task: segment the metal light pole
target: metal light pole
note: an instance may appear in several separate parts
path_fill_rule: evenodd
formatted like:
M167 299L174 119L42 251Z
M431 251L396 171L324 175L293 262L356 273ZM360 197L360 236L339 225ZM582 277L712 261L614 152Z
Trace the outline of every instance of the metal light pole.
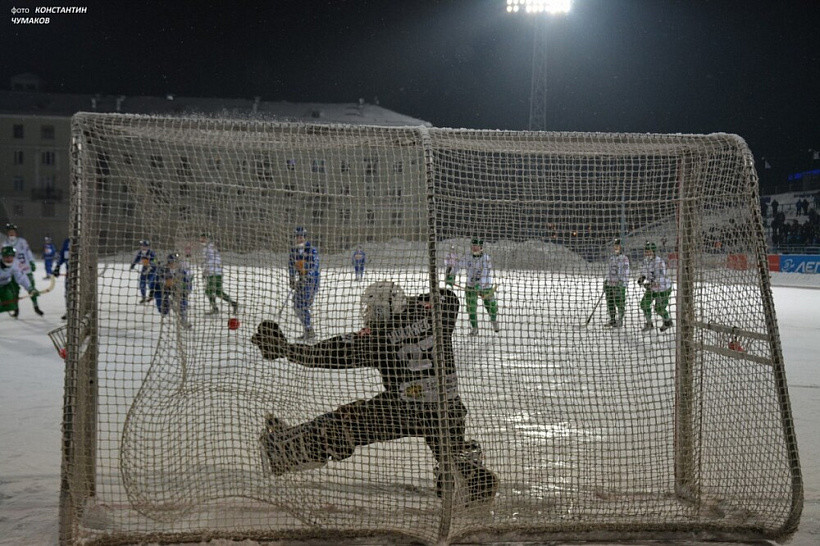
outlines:
M539 131L546 130L547 63L547 35L546 28L548 15L567 14L571 8L572 0L507 0L507 12L511 14L523 13L535 17L535 24L532 60L532 73L529 120L529 129Z

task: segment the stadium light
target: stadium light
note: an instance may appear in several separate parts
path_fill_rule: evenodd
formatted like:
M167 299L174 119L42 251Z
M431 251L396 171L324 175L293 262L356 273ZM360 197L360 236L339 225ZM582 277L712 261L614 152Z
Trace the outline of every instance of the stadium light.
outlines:
M521 11L532 14L537 13L544 13L555 14L568 13L571 8L572 0L507 0L507 13L517 13Z
M529 15L542 15L536 22L532 62L532 71L529 125L529 130L546 130L546 85L547 77L546 32L545 27L546 15L559 15L568 13L572 6L572 0L507 0L507 12L511 14L523 13Z

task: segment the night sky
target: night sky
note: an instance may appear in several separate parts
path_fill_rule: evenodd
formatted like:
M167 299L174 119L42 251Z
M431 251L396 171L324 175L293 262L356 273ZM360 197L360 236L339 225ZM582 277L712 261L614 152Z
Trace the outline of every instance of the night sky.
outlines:
M5 0L4 20L0 25L0 82L15 74L30 71L44 78L47 91L81 93L261 98L272 101L354 102L361 98L438 126L526 130L528 123L534 26L525 16L506 14L504 0L229 1L77 1ZM764 157L777 166L798 170L812 167L810 149L820 150L820 0L575 0L571 14L548 22L548 130L684 133L732 132L743 136L757 159ZM51 15L49 25L18 25L11 23L11 6L87 5L87 14Z

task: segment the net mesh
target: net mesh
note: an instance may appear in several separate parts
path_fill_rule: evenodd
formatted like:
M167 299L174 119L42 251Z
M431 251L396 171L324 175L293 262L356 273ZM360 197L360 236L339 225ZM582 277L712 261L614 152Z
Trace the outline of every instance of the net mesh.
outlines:
M79 114L74 117L72 232L61 533L68 541L185 540L200 537L287 539L366 536L438 542L533 537L625 537L697 532L726 537L782 536L797 527L802 493L781 352L768 282L755 175L746 143L732 135L658 135L513 132L268 123L237 120ZM376 281L393 281L401 290L370 299L371 305L387 302L388 322L363 324L362 293ZM276 322L288 344L269 332L252 343L262 321ZM139 241L147 241L154 256L144 261Z

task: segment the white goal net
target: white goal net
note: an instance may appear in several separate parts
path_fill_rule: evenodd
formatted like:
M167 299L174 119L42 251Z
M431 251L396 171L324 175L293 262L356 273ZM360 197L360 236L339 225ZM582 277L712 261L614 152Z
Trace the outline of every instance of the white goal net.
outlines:
M802 506L802 483L767 266L752 155L735 135L661 135L517 132L290 124L243 120L78 114L73 121L73 178L60 538L67 543L185 542L216 538L268 540L371 540L440 543L464 541L621 539L677 536L734 539L783 537L796 528Z

